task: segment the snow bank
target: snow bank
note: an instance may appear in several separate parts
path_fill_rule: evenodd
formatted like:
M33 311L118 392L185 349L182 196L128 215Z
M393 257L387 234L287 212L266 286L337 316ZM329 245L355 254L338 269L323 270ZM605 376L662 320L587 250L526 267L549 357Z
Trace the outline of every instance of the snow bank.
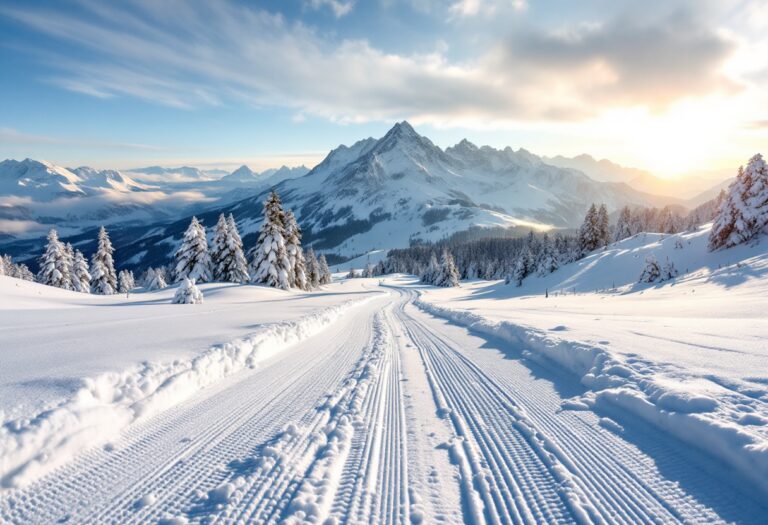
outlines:
M146 362L121 372L106 373L85 380L85 386L53 409L46 410L31 417L5 421L0 428L0 487L12 487L26 484L66 462L76 453L87 447L105 443L138 419L151 416L176 405L201 389L248 367L252 368L286 348L318 333L349 311L377 298L371 296L325 308L297 320L269 324L250 336L211 348L197 357L159 363Z
M568 406L600 409L618 407L652 424L691 445L701 448L736 468L745 476L755 482L763 491L768 492L768 439L748 423L753 419L740 410L744 408L729 398L718 400L698 389L696 383L664 381L654 375L655 367L636 367L622 361L601 345L563 339L541 330L523 326L507 321L495 321L473 313L430 304L419 297L414 303L422 310L477 331L503 340L516 347L525 349L524 354L528 359L554 362L580 377L582 383L590 389L590 393L579 400L566 400Z

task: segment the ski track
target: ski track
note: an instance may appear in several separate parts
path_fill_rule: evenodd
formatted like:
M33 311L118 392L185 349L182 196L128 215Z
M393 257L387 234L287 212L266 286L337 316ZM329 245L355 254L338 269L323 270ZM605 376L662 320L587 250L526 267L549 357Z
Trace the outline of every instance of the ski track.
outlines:
M87 451L29 487L0 493L0 523L26 524L45 523L266 523L389 524L459 522L481 524L594 523L641 524L746 521L767 511L736 488L727 487L704 466L690 465L697 456L680 453L680 445L658 436L640 448L625 437L621 424L588 411L564 410L556 381L539 378L524 359L499 357L493 342L416 309L413 292L400 289L357 309L319 333L262 363L258 369L241 371L200 392L196 397L126 430L114 443ZM684 490L695 482L695 493Z

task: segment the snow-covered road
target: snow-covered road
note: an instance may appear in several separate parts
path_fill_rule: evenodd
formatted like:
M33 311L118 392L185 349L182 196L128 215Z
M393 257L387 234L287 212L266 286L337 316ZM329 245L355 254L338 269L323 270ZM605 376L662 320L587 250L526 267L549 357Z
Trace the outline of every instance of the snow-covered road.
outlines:
M609 418L587 410L564 410L561 403L586 391L576 376L524 359L523 350L427 314L414 305L415 291L407 288L386 288L388 293L349 310L326 328L260 363L226 377L182 403L129 427L116 441L89 450L25 488L0 491L0 522L19 523L458 523L761 523L768 514L764 497L725 465L619 410Z

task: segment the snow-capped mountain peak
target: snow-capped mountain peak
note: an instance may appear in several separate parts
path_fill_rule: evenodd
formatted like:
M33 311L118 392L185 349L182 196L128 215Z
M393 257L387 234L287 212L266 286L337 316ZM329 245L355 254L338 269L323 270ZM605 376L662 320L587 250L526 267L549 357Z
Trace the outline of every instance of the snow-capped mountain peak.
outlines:
M222 180L232 181L251 182L255 181L260 175L256 172L255 172L245 165L243 165L228 175L224 176Z
M29 196L34 196L39 199L49 201L57 198L82 195L86 192L78 185L82 182L78 175L67 169L57 166L49 162L26 158L22 161L17 161L10 159L0 162L0 194L4 195Z

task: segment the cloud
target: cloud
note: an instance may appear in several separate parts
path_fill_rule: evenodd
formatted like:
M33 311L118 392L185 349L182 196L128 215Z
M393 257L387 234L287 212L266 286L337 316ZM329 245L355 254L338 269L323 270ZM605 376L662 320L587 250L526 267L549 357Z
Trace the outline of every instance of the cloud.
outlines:
M43 230L47 227L34 221L24 220L18 220L0 219L0 233L9 234L21 234L33 231Z
M12 128L0 128L0 143L7 144L32 145L39 144L71 146L110 150L137 150L160 151L163 149L158 147L144 144L119 142L113 142L84 139L77 139L38 135L24 133Z
M226 2L136 2L114 4L87 3L83 17L44 9L0 9L1 13L43 33L83 48L89 58L60 57L53 65L61 72L48 79L63 88L99 97L130 96L173 107L190 108L235 104L286 107L296 114L320 116L339 122L403 119L439 124L533 120L567 120L588 118L611 106L636 105L657 108L688 96L705 94L732 87L718 71L733 45L709 25L684 10L638 21L629 16L555 31L529 26L516 28L513 35L497 39L496 45L460 62L449 60L444 51L425 54L395 54L378 49L365 40L337 39L279 15ZM483 7L481 0L460 2L468 12ZM351 6L352 2L328 2L320 0L311 2L317 7L337 3Z
M499 54L499 66L518 75L524 73L535 82L549 78L576 101L608 104L645 105L651 107L665 106L683 97L709 94L715 91L725 91L737 87L720 72L725 59L734 51L735 44L707 26L690 12L682 10L673 13L659 20L643 23L629 17L620 17L601 24L584 26L565 32L518 32L508 39ZM563 79L557 83L553 80L558 77Z
M449 15L452 17L473 17L481 14L486 15L493 15L505 8L510 7L516 11L521 11L527 9L528 5L526 0L458 0L449 7Z
M354 6L355 2L354 0L340 1L342 0L308 0L308 5L314 9L319 9L323 7L329 7L337 18L340 18L350 13Z

